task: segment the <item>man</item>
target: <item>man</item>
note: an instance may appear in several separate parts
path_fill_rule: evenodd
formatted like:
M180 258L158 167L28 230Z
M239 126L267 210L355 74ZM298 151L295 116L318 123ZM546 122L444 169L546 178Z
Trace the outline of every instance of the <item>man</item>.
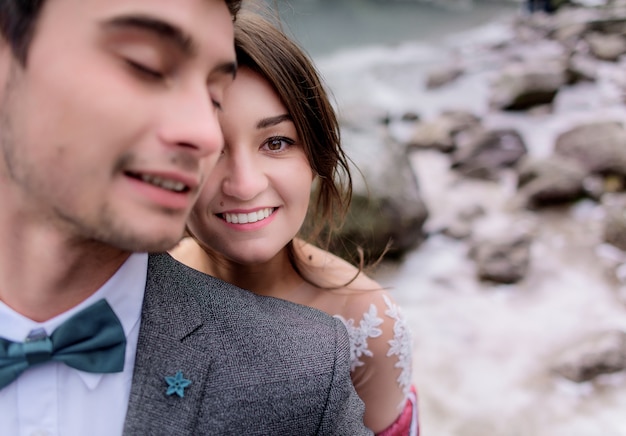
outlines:
M168 249L181 238L186 218L206 175L215 163L223 142L216 118L224 91L236 75L232 20L240 3L234 0L1 0L0 5L0 233L0 410L3 434L80 435L319 434L370 435L361 422L363 409L349 378L347 333L337 321L313 310L247 292L183 267L165 254L146 255Z

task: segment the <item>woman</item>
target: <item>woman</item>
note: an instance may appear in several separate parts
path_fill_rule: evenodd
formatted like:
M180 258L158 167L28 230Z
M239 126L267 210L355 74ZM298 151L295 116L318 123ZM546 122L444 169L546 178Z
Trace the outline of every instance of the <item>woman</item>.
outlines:
M176 258L194 268L254 292L317 308L341 319L350 333L353 383L366 408L364 421L376 434L417 434L417 415L414 392L411 385L411 348L409 331L390 295L358 268L320 248L304 241L300 233L308 211L315 222L328 224L339 209L345 213L351 193L351 181L346 158L340 146L338 122L315 69L306 55L269 21L254 13L241 12L236 21L236 45L239 67L236 79L225 95L220 119L225 141L225 147L196 204L188 223L189 237L171 252ZM314 207L309 210L309 201L312 190ZM321 225L311 235L320 235Z

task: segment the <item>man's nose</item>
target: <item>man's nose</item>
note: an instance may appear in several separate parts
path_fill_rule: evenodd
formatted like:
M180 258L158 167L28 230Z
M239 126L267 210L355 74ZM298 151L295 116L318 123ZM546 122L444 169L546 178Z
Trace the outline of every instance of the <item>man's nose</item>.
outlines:
M218 120L217 109L211 100L205 87L196 87L200 89L191 88L177 94L167 101L169 106L164 108L166 120L161 130L161 139L179 149L181 148L199 158L219 153L223 145L223 135Z

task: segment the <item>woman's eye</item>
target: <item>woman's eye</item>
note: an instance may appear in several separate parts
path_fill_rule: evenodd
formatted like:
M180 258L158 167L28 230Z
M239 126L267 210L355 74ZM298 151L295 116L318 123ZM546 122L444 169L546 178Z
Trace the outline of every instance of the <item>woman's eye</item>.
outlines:
M294 144L294 141L284 137L275 137L268 139L264 146L266 148L270 151L282 151L289 146Z
M131 60L127 60L128 64L134 69L141 74L149 78L157 80L163 79L165 77L164 73L140 63Z

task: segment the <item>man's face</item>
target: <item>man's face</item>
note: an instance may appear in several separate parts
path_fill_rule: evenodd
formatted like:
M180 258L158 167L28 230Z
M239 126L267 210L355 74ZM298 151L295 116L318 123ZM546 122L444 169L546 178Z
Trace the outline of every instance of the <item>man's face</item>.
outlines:
M168 249L179 239L189 212L205 178L215 163L224 141L216 118L224 90L232 82L235 62L232 19L223 0L48 0L41 11L25 67L19 64L4 41L0 42L0 180L4 206L23 216L23 221L44 220L72 240L101 242L127 251L159 251Z

